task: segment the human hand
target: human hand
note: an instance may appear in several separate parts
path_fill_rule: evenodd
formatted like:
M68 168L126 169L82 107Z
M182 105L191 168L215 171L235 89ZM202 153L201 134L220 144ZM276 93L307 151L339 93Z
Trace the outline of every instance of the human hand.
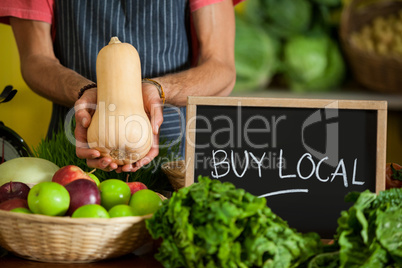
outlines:
M88 167L109 171L114 170L118 168L117 164L112 162L112 159L109 157L100 157L100 152L97 150L89 148L87 141L87 130L91 122L92 115L94 114L96 106L97 95L96 92L96 88L94 88L86 91L79 100L77 100L74 106L75 110L76 125L75 129L76 149L76 155L80 158L86 160Z
M148 154L141 159L135 163L131 165L123 165L120 170L120 166L116 171L118 172L122 171L127 172L135 172L143 166L149 164L159 153L159 129L163 121L163 104L158 92L153 85L145 83L142 84L143 97L144 109L150 120L153 134L153 144Z

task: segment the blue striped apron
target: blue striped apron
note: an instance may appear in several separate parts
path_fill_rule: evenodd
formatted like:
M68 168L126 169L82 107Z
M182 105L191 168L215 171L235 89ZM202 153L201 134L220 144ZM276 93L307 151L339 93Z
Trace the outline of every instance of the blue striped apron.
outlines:
M189 8L186 0L106 0L102 1L96 0L55 0L55 6L56 36L54 44L56 57L60 60L61 64L77 72L92 81L96 81L96 58L99 50L107 44L112 36L117 36L121 41L132 44L138 51L141 60L142 76L151 78L188 69L190 65L189 30ZM181 141L179 154L184 157L185 131L185 107L164 107L164 121L160 129L160 138L166 146L168 140L173 143ZM53 111L48 136L57 128L59 120L63 119L69 108L53 104Z

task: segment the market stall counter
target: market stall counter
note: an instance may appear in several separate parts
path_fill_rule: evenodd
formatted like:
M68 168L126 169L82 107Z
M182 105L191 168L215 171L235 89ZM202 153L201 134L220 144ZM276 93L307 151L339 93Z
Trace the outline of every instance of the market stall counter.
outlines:
M72 267L77 268L89 268L128 267L136 267L140 268L145 267L150 267L154 268L163 267L154 257L154 251L141 255L130 254L117 258L88 263L51 263L32 261L20 258L12 254L7 252L3 252L0 256L0 267L5 268L23 268L27 267L38 268L50 268L57 267L68 268Z

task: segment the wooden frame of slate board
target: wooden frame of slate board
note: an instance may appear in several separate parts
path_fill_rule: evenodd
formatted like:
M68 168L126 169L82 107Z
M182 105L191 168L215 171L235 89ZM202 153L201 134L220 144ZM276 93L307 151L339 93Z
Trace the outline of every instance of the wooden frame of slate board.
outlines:
M227 181L253 194L267 199L267 205L277 214L288 222L290 226L302 232L314 231L320 234L323 239L331 239L335 233L340 212L349 208L352 204L345 202L344 198L348 192L369 190L377 193L385 188L387 101L332 100L324 99L293 99L238 97L188 97L186 124L186 166L185 187L197 181L198 176L206 176L223 182Z

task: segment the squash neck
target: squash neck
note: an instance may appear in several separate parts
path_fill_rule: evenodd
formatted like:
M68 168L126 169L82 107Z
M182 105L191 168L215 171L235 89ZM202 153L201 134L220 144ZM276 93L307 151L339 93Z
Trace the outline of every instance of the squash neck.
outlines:
M119 37L112 37L108 44L108 45L121 43L121 41L117 38Z

